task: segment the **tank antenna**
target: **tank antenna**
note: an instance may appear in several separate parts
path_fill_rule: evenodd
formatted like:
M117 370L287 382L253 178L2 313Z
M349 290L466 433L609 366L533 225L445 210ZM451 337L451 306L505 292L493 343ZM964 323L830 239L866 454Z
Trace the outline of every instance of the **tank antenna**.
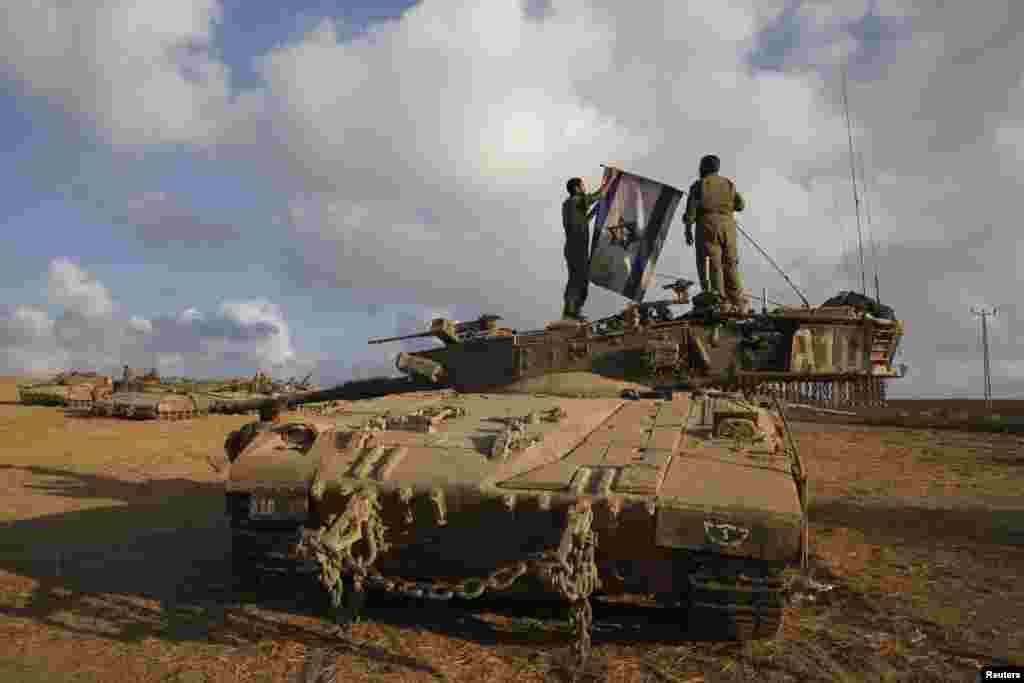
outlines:
M782 269L757 243L742 227L736 220L738 230L767 260L785 280L796 293L803 303L806 308L811 308L810 304L807 298Z
M869 240L871 244L874 273L875 298L877 303L881 305L879 286L879 273L877 249L877 241L872 227L873 223L870 210L869 196L869 189L865 169L865 165L862 151L857 151L861 181L865 197L864 205L865 209L865 222L868 228Z
M850 161L851 178L853 190L858 240L858 247L861 271L862 289L862 294L867 297L862 231L860 215L860 204L856 178L852 129L849 112L847 89L847 82L848 60L842 71L842 94L848 138Z

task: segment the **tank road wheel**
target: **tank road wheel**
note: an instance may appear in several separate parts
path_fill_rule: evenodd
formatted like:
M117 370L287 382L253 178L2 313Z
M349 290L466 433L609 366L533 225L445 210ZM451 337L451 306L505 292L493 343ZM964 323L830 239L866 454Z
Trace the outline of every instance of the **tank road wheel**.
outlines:
M784 610L784 585L780 569L748 566L738 571L734 568L709 566L689 576L687 625L690 632L739 641L774 638L781 628Z

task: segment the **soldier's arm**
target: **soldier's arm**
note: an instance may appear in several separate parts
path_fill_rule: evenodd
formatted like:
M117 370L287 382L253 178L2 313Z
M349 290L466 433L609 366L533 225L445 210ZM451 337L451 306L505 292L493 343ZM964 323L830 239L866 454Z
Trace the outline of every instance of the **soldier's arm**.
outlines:
M588 206L605 197L613 181L622 172L617 169L609 168L605 175L601 186L594 192L585 196L586 205Z
M698 181L691 185L687 198L686 210L683 217L683 221L686 226L692 225L696 220L696 214L700 204L700 182Z
M734 194L734 211L739 212L743 211L745 207L745 203L742 197L737 190Z

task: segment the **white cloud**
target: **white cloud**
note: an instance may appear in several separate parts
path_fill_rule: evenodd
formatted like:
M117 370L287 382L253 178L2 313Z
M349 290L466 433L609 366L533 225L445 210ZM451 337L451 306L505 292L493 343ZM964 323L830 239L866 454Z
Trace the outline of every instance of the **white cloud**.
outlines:
M0 68L23 81L30 93L50 98L73 114L94 122L113 143L198 142L211 140L224 118L227 101L227 69L208 51L213 29L222 12L217 0L179 0L174 2L101 0L84 3L68 3L61 0L35 0L31 2L7 2L0 7Z
M77 265L65 258L58 258L51 262L49 272L48 293L50 303L62 307L67 311L89 318L101 318L110 316L114 310L114 304L106 287L91 277Z
M0 364L4 372L33 372L71 367L115 372L124 364L149 367L155 360L160 367L184 368L190 373L203 376L216 375L226 367L249 373L255 368L287 376L314 367L313 361L296 353L285 314L278 306L265 300L225 301L214 314L206 315L195 308L187 308L177 315L121 317L107 288L78 266L65 259L55 259L50 265L50 303L63 307L63 313L53 320L43 309L19 306L0 314Z
M404 290L424 303L467 303L542 320L559 311L563 273L559 208L566 178L581 174L596 186L601 163L612 162L685 187L700 155L713 148L721 154L763 217L786 211L787 225L777 236L807 249L831 246L824 234L819 242L792 238L793 203L808 205L807 193L790 180L795 169L839 155L844 132L835 110L821 98L817 78L782 74L756 78L747 72L740 49L771 16L752 3L735 3L712 12L693 3L649 4L626 11L579 2L555 3L544 21L524 18L518 1L489 2L485 13L477 3L425 3L408 12L400 22L372 29L366 37L339 43L329 22L298 43L274 51L261 60L269 122L275 132L270 168L280 169L282 184L294 192L288 211L298 242L288 272L302 284ZM750 112L760 112L761 130L753 134ZM437 221L425 222L417 214L428 206ZM816 218L800 214L803 224L817 223Z
M146 335L147 334L152 334L154 328L150 320L136 316L132 316L129 320L128 325L131 330L140 334Z

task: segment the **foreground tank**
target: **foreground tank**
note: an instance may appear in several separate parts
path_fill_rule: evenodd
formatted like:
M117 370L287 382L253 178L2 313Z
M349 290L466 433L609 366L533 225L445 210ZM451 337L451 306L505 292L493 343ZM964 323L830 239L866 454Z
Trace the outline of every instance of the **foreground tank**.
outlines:
M73 408L91 408L95 402L109 396L113 389L111 380L107 377L94 373L71 372L58 374L53 380L17 386L20 402L27 405L59 406Z
M783 569L800 560L806 526L801 468L779 412L720 391L641 394L620 383L618 395L597 375L590 388L578 381L572 391L585 397L512 393L484 393L431 387L428 380L381 380L357 383L261 406L262 419L230 435L226 443L227 509L232 527L235 577L244 584L264 570L314 568L335 604L368 588L433 599L472 599L484 593L548 596L570 605L581 653L589 643L590 596L653 596L664 608L678 610L680 622L738 639L773 637L784 615ZM290 403L337 400L337 414L325 417L280 412Z

